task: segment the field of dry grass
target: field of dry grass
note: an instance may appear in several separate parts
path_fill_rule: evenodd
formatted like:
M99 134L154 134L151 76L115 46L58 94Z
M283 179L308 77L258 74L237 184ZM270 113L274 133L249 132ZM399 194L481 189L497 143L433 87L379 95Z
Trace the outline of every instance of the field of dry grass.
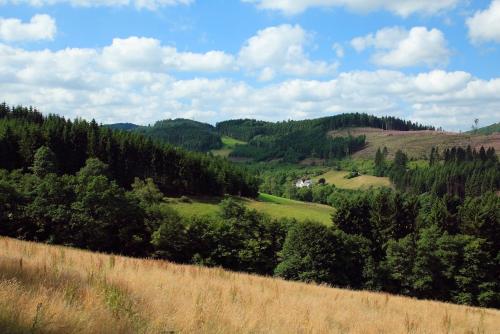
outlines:
M497 152L500 152L500 133L495 133L488 135L464 133L441 132L435 131L388 131L372 128L351 128L329 132L333 136L344 136L349 133L355 136L364 134L367 138L367 145L364 149L353 154L353 158L373 159L378 148L388 147L389 158L393 157L396 151L400 149L409 155L410 158L419 159L425 159L430 153L431 147L438 147L441 151L446 148L456 146L465 147L469 145L474 148L478 149L482 146L489 147L494 147Z
M374 293L352 291L283 281L275 279L228 272L221 269L210 269L192 266L182 266L160 261L133 259L0 238L0 333L368 333L497 333L500 326L500 311L459 306Z

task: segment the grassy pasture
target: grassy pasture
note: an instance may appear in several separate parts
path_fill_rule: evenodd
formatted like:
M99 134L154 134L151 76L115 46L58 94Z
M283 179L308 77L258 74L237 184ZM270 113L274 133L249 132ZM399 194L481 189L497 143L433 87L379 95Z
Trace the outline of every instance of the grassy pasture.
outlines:
M316 177L312 179L317 181L321 178L324 178L328 184L334 184L337 188L350 189L366 189L372 187L390 187L392 186L389 178L385 177L377 177L370 175L362 175L351 179L347 179L344 177L350 173L346 171L339 171L331 170L326 173Z
M298 220L303 220L310 219L327 224L331 224L331 215L334 211L333 207L314 203L309 203L291 200L267 194L261 194L256 200L243 198L238 199L247 207L269 215L276 218L294 218ZM219 209L218 205L221 199L213 198L193 198L189 204L175 199L171 199L171 206L184 216L207 215L216 215Z
M429 301L423 301L386 294L341 289L231 272L222 269L182 265L147 259L137 259L94 253L63 247L39 244L0 237L0 333L48 333L55 334L168 333L288 333L349 333L353 334L440 333L498 333L500 310L476 308Z
M222 140L223 146L221 149L215 150L210 151L216 156L228 157L229 155L234 149L236 145L242 145L247 143L227 136L222 136Z

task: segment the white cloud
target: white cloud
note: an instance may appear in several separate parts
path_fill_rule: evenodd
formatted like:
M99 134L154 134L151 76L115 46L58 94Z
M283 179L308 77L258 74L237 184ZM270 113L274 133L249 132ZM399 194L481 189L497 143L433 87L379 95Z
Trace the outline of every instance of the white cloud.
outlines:
M291 79L269 84L252 85L244 81L219 77L215 79L205 78L198 71L192 78L178 79L170 71L174 69L196 69L194 65L187 65L182 61L169 61L192 54L165 47L153 39L133 37L128 39L116 39L108 47L101 49L89 49L74 48L55 51L46 50L31 51L6 45L0 43L0 84L3 100L10 104L34 105L46 113L56 113L72 118L77 117L94 118L103 123L128 121L143 124L152 123L159 119L178 117L193 117L199 120L213 122L226 119L248 117L269 120L300 119L326 116L346 112L361 112L402 117L451 129L468 129L472 118L480 118L483 124L497 122L500 116L500 78L485 80L479 79L466 72L448 72L441 70L412 74L389 70L344 72L325 80ZM273 69L263 66L266 61L258 66L266 79L274 75ZM210 53L193 55L203 58ZM131 48L137 51L130 54ZM204 70L211 67L203 65Z
M139 9L155 10L162 7L180 5L188 5L194 2L196 0L0 0L0 5L13 4L15 5L26 4L37 7L61 4L68 4L77 7L99 7L103 6L110 7L114 7L133 6Z
M380 10L385 10L404 17L408 16L414 13L434 14L454 8L461 0L370 0L242 0L243 2L254 3L259 9L276 10L288 15L293 15L301 13L310 8L319 7L327 8L338 7L343 7L349 10L363 13Z
M239 52L238 61L241 66L251 71L256 71L260 80L270 80L278 73L294 76L317 76L332 75L336 70L339 64L310 60L308 56L304 50L304 46L308 44L311 38L309 34L298 25L285 25L271 27L258 31L256 35L247 40Z
M165 71L169 70L184 71L204 71L208 72L217 71L229 71L235 69L235 61L233 56L220 51L211 51L204 53L180 52L174 47L166 46L162 46L159 40L151 38L135 37L130 37L126 39L115 38L111 45L104 48L102 52L102 60L104 65L115 70L127 70L134 69L155 71Z
M0 40L9 42L22 41L52 40L56 33L57 29L55 20L48 15L40 14L32 17L28 23L24 23L20 20L15 18L0 18Z
M473 43L478 43L491 41L496 42L500 42L500 0L493 0L490 5L488 9L482 11L478 11L471 17L467 19L467 25L469 29L469 37Z
M334 50L337 57L338 58L343 58L345 54L345 53L344 49L342 45L338 43L334 43L332 46L333 51Z
M355 38L351 41L351 45L359 52L371 47L377 49L372 58L372 62L380 66L399 68L415 66L443 66L448 63L450 52L447 47L447 42L442 32L437 29L433 29L429 30L424 27L415 27L408 31L402 28L397 27L380 29L377 33Z

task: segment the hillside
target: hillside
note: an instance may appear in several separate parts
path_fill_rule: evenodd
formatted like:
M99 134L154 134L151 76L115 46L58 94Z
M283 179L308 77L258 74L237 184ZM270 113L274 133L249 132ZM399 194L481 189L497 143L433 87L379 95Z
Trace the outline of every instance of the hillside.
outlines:
M299 220L304 220L311 219L329 225L332 221L331 216L335 210L331 206L297 201L266 194L260 194L257 199L240 198L239 201L248 208L257 210L259 212L264 213L274 218L293 218ZM170 205L175 209L183 216L206 215L216 215L220 210L219 204L221 200L220 198L192 198L190 202L185 202L175 199L171 199Z
M385 130L375 128L363 127L353 127L329 132L330 136L334 137L343 137L348 135L357 136L362 135L366 136L366 146L362 149L352 154L353 158L373 159L378 148L388 147L388 157L393 158L396 151L401 150L405 152L410 158L417 159L426 159L428 156L432 147L437 147L442 152L445 148L458 147L465 147L469 145L473 148L479 149L481 146L488 147L494 147L497 152L500 151L500 133L494 133L489 135L462 133L442 132L429 130L415 131L407 131Z
M331 159L341 159L353 152L357 152L365 147L365 137L361 135L328 136L328 132L337 129L348 127L369 127L402 131L421 130L432 130L432 127L414 123L393 117L381 117L360 113L346 113L328 117L296 121L287 121L274 123L248 119L232 120L217 123L216 127L220 134L247 142L247 145L237 145L230 156L240 158L245 158L257 161L266 161L277 160L291 163L295 163L308 158Z
M399 297L387 294L351 291L237 273L216 269L178 265L162 261L144 260L105 255L72 249L0 238L0 327L6 333L237 333L457 333L496 333L500 319L500 310L484 309Z
M140 126L128 123L124 123L110 124L105 126L114 129L140 133L159 141L193 151L207 152L211 150L221 149L223 145L221 137L212 125L187 119L169 119L167 120L157 121L153 126Z
M468 133L472 134L476 134L489 135L496 133L500 133L500 122L498 123L492 124L488 126L483 127L476 130L469 131Z

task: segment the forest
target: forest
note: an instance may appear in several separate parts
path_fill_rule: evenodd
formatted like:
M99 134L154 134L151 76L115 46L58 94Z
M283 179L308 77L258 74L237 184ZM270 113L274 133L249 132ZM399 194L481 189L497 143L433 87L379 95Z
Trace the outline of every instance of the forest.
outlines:
M19 169L27 172L33 164L35 154L40 147L46 146L54 157L55 173L59 175L74 174L83 167L88 158L97 158L108 165L110 176L122 187L129 188L135 177L152 178L164 194L177 195L216 195L231 194L252 197L257 196L258 180L243 169L223 159L209 156L205 154L189 152L152 139L140 134L115 130L100 126L94 121L89 122L79 119L73 121L54 115L44 116L32 108L10 107L5 104L0 104L0 167L9 171Z
M190 151L207 152L211 150L220 149L222 145L221 137L212 125L191 120L185 119L169 119L167 120L157 121L153 126L140 126L128 123L121 123L106 125L108 127L118 130L130 131L140 133L155 140L159 141L183 148Z

